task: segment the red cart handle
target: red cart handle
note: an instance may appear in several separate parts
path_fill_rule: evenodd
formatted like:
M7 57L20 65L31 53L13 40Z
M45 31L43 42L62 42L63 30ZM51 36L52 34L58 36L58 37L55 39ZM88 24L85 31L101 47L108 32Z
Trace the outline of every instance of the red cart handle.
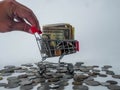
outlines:
M79 45L79 41L76 41L76 51L79 51L80 50Z
M35 26L32 26L30 29L32 34L39 33L37 34L42 34L42 31L37 29Z

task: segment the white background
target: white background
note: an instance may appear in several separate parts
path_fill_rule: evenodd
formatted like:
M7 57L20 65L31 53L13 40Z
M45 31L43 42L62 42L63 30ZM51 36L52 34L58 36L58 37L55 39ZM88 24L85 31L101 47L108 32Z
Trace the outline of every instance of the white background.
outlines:
M87 65L97 65L102 66L108 64L113 66L113 70L114 70L116 74L120 74L120 67L119 69L120 63L120 24L120 0L16 0L18 1L33 10L33 11L37 17L40 23L41 27L46 24L59 23L69 23L75 27L75 39L79 41L80 43L80 52L77 53L72 55L66 56L62 60L66 62L70 62L74 63L78 61L83 61ZM29 34L24 32L14 31L15 32L4 33L0 33L0 68L1 68L5 65L19 65L23 63L33 63L37 62L41 60L40 54L35 40L34 35ZM58 58L51 58L47 60L50 61L57 62ZM92 88L91 90L97 90L93 88ZM104 88L100 88L100 90L103 90L103 89ZM105 88L104 90L108 89Z

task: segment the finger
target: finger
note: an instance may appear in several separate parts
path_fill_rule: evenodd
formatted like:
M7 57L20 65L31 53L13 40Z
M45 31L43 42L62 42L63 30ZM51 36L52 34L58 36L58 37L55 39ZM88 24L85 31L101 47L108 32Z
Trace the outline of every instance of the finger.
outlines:
M40 31L40 28L39 23L36 17L32 11L33 10L31 10L25 6L15 1L14 2L14 3L16 6L15 12L13 12L21 18L25 18L27 21L28 22L33 26L37 27Z
M30 25L24 22L14 22L14 24L11 29L12 30L24 31L25 32L31 33L30 28L32 27Z
M25 22L24 19L17 16L15 16L14 19L18 21L16 22Z

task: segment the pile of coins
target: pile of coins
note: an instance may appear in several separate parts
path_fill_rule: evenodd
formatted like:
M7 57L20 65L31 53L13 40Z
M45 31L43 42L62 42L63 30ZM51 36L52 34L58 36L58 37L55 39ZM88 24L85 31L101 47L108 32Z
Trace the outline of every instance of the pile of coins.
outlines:
M10 65L6 66L2 69L0 71L0 87L3 87L8 89L12 89L18 87L19 87L20 90L31 90L36 86L38 85L37 90L48 90L52 89L57 90L65 90L65 87L69 85L70 85L69 80L73 80L72 81L73 90L89 90L89 86L101 86L106 87L111 90L120 90L120 86L119 86L117 81L113 80L107 80L104 82L96 81L95 79L96 77L100 77L104 78L111 74L112 78L119 79L120 79L120 75L116 75L113 71L109 69L113 67L109 65L104 65L104 66L100 68L98 65L88 66L84 65L84 62L76 62L75 66L71 63L59 62L61 63L43 62L39 62L34 64L23 64L20 66L16 66ZM8 79L7 77L7 83L5 83L1 82L7 75ZM19 73L19 75L13 76L13 74L17 74L15 73ZM103 72L105 73L102 73Z

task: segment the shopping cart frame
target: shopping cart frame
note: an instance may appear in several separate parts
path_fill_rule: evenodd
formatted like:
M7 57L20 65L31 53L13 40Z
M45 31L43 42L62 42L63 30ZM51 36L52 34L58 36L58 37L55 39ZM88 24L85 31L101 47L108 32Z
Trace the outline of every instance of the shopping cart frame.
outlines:
M36 40L39 50L40 54L42 59L41 62L45 61L47 58L54 57L58 57L59 56L58 64L59 62L60 64L61 59L66 55L67 55L71 54L76 53L78 46L78 44L77 46L75 42L77 42L77 40L56 40L44 39L41 35L36 33L37 34L34 34ZM60 50L63 52L59 55L52 55L52 51L56 51L56 50ZM54 42L58 44L56 46L52 48L50 47L50 43L48 42ZM60 45L59 44L61 43L61 47L59 47ZM49 55L45 54L48 53L49 53ZM70 46L71 43L72 46ZM65 45L67 46L64 46Z

